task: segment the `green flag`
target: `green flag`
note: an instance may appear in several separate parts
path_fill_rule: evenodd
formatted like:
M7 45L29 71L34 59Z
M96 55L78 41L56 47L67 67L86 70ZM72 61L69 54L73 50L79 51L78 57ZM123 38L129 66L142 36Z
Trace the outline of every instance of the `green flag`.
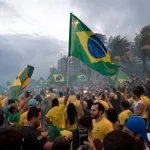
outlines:
M110 55L103 43L101 41L99 37L95 34L80 20L75 16L72 14L70 14L70 24L69 43L69 51L68 56L73 56L79 59L85 64L96 71L106 76L110 76L114 75L117 71L118 68L119 67L114 64L112 64L110 59Z
M32 74L33 74L34 68L34 67L28 65L25 69L18 74L16 79L13 83L11 90L12 99L13 98L15 98L21 94L23 89L27 87L30 82Z
M128 83L127 84L131 83L131 79L127 76L127 74L120 70L119 70L117 74L116 74L110 78L111 82L114 87L118 87L119 85L120 84L124 82Z
M40 77L39 81L38 79L38 84L42 85L45 84L46 84L46 82L43 77Z
M80 72L78 73L77 74L77 82L80 82L78 83L83 82L89 81L88 80L88 76L87 75Z
M58 70L54 68L49 77L48 78L49 81L57 83L64 83L65 82L65 78L63 74L61 74Z

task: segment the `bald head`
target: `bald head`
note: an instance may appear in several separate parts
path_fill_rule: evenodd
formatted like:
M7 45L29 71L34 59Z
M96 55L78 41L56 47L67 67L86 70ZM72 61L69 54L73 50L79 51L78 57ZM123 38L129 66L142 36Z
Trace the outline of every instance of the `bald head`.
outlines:
M116 96L115 95L114 93L110 93L109 97L112 99Z

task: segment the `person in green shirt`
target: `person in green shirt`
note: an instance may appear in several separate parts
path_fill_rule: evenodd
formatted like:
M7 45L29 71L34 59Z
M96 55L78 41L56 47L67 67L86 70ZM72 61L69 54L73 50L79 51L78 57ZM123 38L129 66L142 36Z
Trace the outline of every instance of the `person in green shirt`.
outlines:
M8 124L14 127L19 127L20 113L17 105L14 100L10 100L8 103Z

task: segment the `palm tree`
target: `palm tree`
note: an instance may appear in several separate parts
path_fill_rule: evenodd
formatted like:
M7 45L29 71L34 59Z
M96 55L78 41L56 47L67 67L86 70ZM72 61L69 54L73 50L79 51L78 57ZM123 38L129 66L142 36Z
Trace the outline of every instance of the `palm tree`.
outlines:
M143 74L146 73L148 75L150 75L150 72L147 67L146 58L149 57L150 57L150 25L146 25L148 26L144 26L142 29L141 31L140 29L140 33L136 35L135 39L136 47L137 51L143 62Z
M130 42L128 41L126 37L121 38L121 36L119 35L117 36L111 36L108 41L108 46L110 49L111 57L112 61L117 62L121 61L124 57L127 51L128 52L129 50Z

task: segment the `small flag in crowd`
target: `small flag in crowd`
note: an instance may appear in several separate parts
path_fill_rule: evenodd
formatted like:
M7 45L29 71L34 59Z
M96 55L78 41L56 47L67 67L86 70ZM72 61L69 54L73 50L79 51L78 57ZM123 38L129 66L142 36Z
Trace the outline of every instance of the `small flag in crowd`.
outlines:
M11 91L12 98L16 98L17 97L21 94L23 89L27 87L30 82L32 74L33 74L34 68L34 67L28 65L25 69L18 74L16 80L14 81L12 86Z
M64 83L65 82L65 78L63 74L61 74L58 70L54 68L49 77L48 76L48 80L56 83Z
M86 82L88 79L87 75L86 75L82 73L77 73L77 82Z

